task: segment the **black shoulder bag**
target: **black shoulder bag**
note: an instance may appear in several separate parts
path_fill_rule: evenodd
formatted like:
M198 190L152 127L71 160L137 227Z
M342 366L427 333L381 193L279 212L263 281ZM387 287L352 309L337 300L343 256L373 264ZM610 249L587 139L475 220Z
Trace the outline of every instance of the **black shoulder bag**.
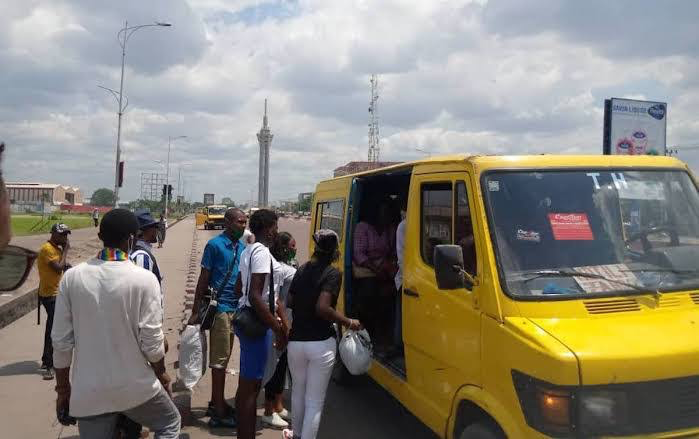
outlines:
M208 330L212 327L218 304L218 298L221 294L228 283L230 279L235 262L238 256L238 247L236 243L236 249L232 260L223 281L216 290L210 286L202 299L202 302L199 308L199 320L201 323L201 330Z
M251 338L259 338L264 336L269 328L260 318L255 310L250 306L240 306L236 312L233 321L235 328L246 337ZM274 305L275 301L273 269L272 261L270 258L270 267L269 288L268 303L270 312L274 315ZM251 251L246 295L249 301L249 297L251 277L252 253Z

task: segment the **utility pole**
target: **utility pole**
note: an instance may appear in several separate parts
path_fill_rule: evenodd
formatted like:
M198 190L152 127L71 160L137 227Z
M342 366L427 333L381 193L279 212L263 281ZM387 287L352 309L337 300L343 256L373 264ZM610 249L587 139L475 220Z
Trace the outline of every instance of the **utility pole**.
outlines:
M187 136L180 136L174 137L168 136L168 149L166 169L166 178L165 197L165 201L164 216L166 220L168 218L169 210L168 211L169 206L170 190L169 180L170 164L170 160L171 144L174 140L187 138Z
M126 47L128 40L137 30L147 27L170 27L171 23L157 22L153 24L142 25L129 27L127 21L125 21L125 27L119 31L117 35L122 51L121 76L120 81L120 87L118 95L118 122L117 133L116 156L115 181L114 192L114 207L118 207L119 190L120 186L121 162L121 150L120 146L122 118L125 108L122 104L125 65Z
M373 163L379 162L380 158L379 131L379 123L377 102L379 97L378 92L378 78L376 74L372 74L370 79L371 89L371 98L369 108L369 121L368 125L369 129L368 134L368 162Z

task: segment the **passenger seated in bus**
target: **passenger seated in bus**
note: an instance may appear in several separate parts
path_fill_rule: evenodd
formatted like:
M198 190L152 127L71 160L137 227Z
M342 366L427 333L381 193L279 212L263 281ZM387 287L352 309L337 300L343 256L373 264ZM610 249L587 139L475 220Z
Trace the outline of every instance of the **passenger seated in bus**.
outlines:
M390 203L382 202L376 210L372 210L365 220L358 223L354 231L353 252L353 289L356 293L357 302L357 316L367 328L378 354L387 349L392 342L393 314L394 310L393 301L396 293L394 280L397 269L397 262L395 250L396 227L394 223Z

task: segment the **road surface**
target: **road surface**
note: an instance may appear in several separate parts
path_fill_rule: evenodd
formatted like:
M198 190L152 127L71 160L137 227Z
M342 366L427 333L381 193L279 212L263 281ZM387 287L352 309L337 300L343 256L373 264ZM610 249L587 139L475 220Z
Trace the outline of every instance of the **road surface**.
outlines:
M1 437L16 438L77 438L77 430L74 426L62 429L55 419L53 381L43 381L38 369L43 337L43 328L36 325L36 313L30 313L0 331L0 423L4 428ZM363 379L351 388L341 388L331 383L319 434L319 439L355 439L394 438L433 439L437 437L371 380ZM176 375L174 368L177 357L178 332L185 314L185 289L194 282L198 273L198 263L207 240L216 235L219 231L195 230L193 217L185 220L169 229L165 247L154 251L165 277L166 307L165 331L171 348L165 361L173 379ZM235 432L227 429L209 430L204 413L210 395L210 373L207 373L194 390L191 399L193 425L183 427L181 438L235 437ZM299 261L303 262L308 258L309 222L301 220L281 219L280 230L292 233L297 240ZM232 405L238 376L228 375L225 394ZM280 431L260 428L257 437L261 439L281 438ZM238 343L229 367L238 371ZM85 234L86 251L94 245L94 235Z

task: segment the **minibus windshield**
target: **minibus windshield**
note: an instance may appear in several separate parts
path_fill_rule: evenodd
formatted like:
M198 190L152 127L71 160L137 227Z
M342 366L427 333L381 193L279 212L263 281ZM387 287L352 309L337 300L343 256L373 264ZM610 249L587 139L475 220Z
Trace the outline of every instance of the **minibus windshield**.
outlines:
M482 184L503 287L510 296L521 298L526 297L538 299L600 295L632 294L673 291L699 287L699 194L690 176L685 171L619 170L511 171L493 171L484 175Z
M225 207L209 207L208 210L208 214L211 215L224 215L227 208Z

